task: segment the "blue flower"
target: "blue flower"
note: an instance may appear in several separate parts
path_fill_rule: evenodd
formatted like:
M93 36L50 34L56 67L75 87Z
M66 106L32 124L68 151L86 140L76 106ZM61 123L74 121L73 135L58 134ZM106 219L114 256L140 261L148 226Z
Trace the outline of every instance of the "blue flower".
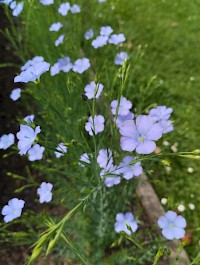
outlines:
M172 108L168 108L165 106L157 106L159 107L154 108L149 111L149 115L153 117L154 121L158 121L167 120L170 118L171 114L173 111L173 109Z
M112 151L109 149L100 149L99 152L97 159L97 162L101 168L105 168L107 167L109 168L113 163Z
M54 152L56 156L56 158L61 158L59 157L64 156L67 151L67 147L61 142L62 143L59 143L56 149L57 151Z
M62 3L59 8L58 10L58 14L59 12L62 16L66 16L68 12L70 9L70 4L67 2L63 3Z
M65 35L63 34L61 34L57 39L55 42L55 46L57 47L58 46L62 43L63 43L63 42Z
M74 4L70 9L70 10L72 14L79 13L81 12L80 6L76 4Z
M127 53L122 51L123 52L118 53L115 58L115 64L118 65L123 65L124 61L129 59L129 57Z
M63 24L59 22L55 22L57 23L54 23L50 26L49 31L57 31L55 32L59 31L59 29L63 27Z
M19 88L17 88L13 90L12 91L10 95L10 98L14 101L18 100L20 98L21 94L21 89Z
M115 185L118 185L119 184L121 180L120 175L120 173L117 166L112 164L108 162L108 163L104 169L100 172L100 177L105 180L104 181L105 186L109 188Z
M162 230L162 235L169 240L178 239L179 239L183 238L185 234L185 230L184 229L186 226L186 222L185 218L179 215L172 211L168 211L164 216L161 216L158 220L158 225Z
M54 0L39 0L41 4L46 5L50 5L54 3Z
M28 156L29 154L28 160L30 161L41 160L43 156L43 153L45 149L44 147L39 145L40 144L35 144L33 147L28 150Z
M8 201L8 205L5 205L2 210L2 215L4 215L4 220L6 223L12 221L12 220L21 216L22 210L24 206L25 202L24 200L20 200L16 198L14 198Z
M28 153L27 152L31 147L35 140L38 133L40 133L40 126L37 126L35 130L30 127L31 126L21 124L20 126L20 130L17 134L18 142L18 147L20 151L19 153L20 155L24 154Z
M90 67L90 62L88 58L81 58L83 59L78 59L74 62L73 69L74 72L77 72L81 74L85 71Z
M125 41L126 39L124 35L125 34L112 34L109 39L108 42L108 43L112 44L117 45Z
M51 76L52 76L56 75L60 73L60 71L62 71L66 73L70 71L72 69L73 65L71 62L70 58L67 56L64 57L59 59L58 60L51 68L50 71Z
M95 135L103 131L104 129L104 124L105 120L103 116L101 115L95 115L93 120L92 116L89 117L88 121L85 125L85 130L90 134L88 135L93 136L94 133Z
M18 2L13 10L13 13L12 11L13 16L18 17L16 16L20 16L18 15L22 12L24 5L24 3L22 2L19 3Z
M24 122L25 120L28 126L30 124L33 123L34 119L34 115L29 115L25 117L24 120Z
M81 162L77 163L80 165L78 166L85 167L85 164L90 164L90 157L92 156L91 153L89 158L89 155L86 153L85 153L81 155L79 161Z
M136 123L132 120L127 121L122 124L124 125L120 127L120 132L122 136L120 145L121 145L122 150L131 152L135 149L138 154L149 154L153 152L156 148L156 145L154 141L160 139L162 136L162 129L159 124L155 124L153 118L147 115L139 115L136 119Z
M85 89L84 87L85 94L88 98L89 99L95 98L99 98L99 97L101 94L103 90L103 87L105 87L101 84L97 83L97 85L93 80L90 84L86 85Z
M52 194L51 189L52 191L53 185L50 183L42 182L40 186L37 190L37 194L38 194L40 198L39 199L40 203L49 202L52 200Z
M41 75L49 70L50 66L50 64L44 61L34 62L36 61L30 60L21 68L25 70L21 70L23 71L19 75L14 78L14 82L22 82L26 83L30 81L33 82L37 79L39 79ZM37 59L42 60L40 59L44 57L39 58L41 57L37 58Z
M130 110L127 115L118 115L116 120L115 121L116 124L119 129L121 127L121 125L122 127L124 122L129 120L133 120L134 116L134 115Z
M104 26L100 28L100 35L103 36L109 36L113 31L113 29L109 26Z
M6 150L8 148L12 145L14 144L14 140L15 138L13 134L11 133L10 132L7 136L6 134L1 136L0 139L0 149Z
M85 32L84 36L86 40L88 40L92 38L93 38L94 34L94 30L91 28L86 32Z
M118 233L122 232L122 231L129 235L131 235L131 231L129 229L128 231L127 225L132 228L132 232L135 232L137 230L138 226L137 222L134 219L134 217L132 213L130 212L128 212L124 214L122 213L118 213L116 216L115 231Z
M121 97L118 105L118 100L113 100L111 103L111 109L112 107L111 111L113 115L119 114L118 115L124 116L128 115L131 108L132 108L132 104L131 101L127 100L125 97ZM118 113L116 113L117 109L118 107Z
M108 40L108 36L97 36L96 39L95 38L92 42L92 46L96 49L98 48L106 45Z
M122 173L124 178L127 180L129 180L133 178L133 177L137 177L141 175L143 171L143 170L141 166L141 162L137 162L134 164L129 164L134 161L135 158L131 156L126 156L125 158L124 156L123 162L118 165L120 173Z

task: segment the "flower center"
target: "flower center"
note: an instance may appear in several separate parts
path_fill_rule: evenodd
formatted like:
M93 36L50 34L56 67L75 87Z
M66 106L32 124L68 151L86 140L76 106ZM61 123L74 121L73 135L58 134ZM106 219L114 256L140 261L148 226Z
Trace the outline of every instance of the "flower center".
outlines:
M173 228L174 226L175 228L175 224L171 222L170 224L169 222L169 227Z
M142 136L138 138L138 141L142 143L145 142L145 137Z

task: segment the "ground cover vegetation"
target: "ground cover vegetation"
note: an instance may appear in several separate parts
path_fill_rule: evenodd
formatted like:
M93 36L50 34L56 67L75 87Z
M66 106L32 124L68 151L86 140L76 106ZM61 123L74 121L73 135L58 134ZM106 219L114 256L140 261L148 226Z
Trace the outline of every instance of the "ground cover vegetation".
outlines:
M22 63L17 68L10 100L23 102L27 113L15 119L20 128L15 136L10 131L0 137L0 148L6 150L4 159L15 152L27 160L26 172L21 175L9 172L8 177L9 181L20 181L20 185L2 208L2 222L0 228L3 236L1 240L10 244L34 244L28 263L33 263L42 252L50 253L54 251L55 255L64 256L70 264L156 264L161 256L169 254L165 248L167 240L182 239L182 245L186 245L192 264L199 264L199 193L200 183L198 178L199 154L199 103L198 37L199 33L198 1L162 1L154 0L114 1L81 0L67 2L46 0L41 1L31 0L26 2L0 1L9 21L9 25L1 34L8 39L13 52ZM148 221L137 197L135 191L142 173L147 174L159 196L166 212L153 227L148 225ZM12 62L8 62L0 67L12 66ZM160 228L162 235L157 234Z

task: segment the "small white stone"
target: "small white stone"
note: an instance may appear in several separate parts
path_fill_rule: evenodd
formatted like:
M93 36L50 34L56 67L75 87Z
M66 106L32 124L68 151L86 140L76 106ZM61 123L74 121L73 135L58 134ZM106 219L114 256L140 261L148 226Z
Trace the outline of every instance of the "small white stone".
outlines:
M166 198L162 198L161 200L161 204L166 205L168 201L168 199Z
M194 171L195 170L191 167L188 167L187 169L188 173L193 173Z
M179 204L177 208L179 212L184 212L185 210L185 206L183 204Z
M169 146L170 143L169 142L165 140L164 142L163 140L163 145L165 146Z
M194 210L195 209L195 205L193 203L189 203L188 206L190 210Z

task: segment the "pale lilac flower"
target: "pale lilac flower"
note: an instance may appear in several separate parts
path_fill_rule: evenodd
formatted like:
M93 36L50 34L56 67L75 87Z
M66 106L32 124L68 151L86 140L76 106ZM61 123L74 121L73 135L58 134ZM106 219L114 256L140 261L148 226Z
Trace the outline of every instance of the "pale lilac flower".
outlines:
M149 115L153 117L154 121L168 120L170 118L171 114L173 111L173 109L172 108L168 108L165 106L159 106L155 108L154 108L149 111Z
M78 164L83 167L84 167L86 162L86 164L90 164L90 159L88 154L87 153L83 153L85 154L82 154L79 160L80 162ZM91 154L90 155L91 157Z
M54 76L60 73L60 67L59 63L55 63L52 67L51 65L50 71L50 75L53 76Z
M115 121L118 128L121 128L119 127L123 126L123 124L124 122L129 120L133 120L134 116L134 115L130 110L127 115L118 115L116 120Z
M49 202L52 200L52 194L51 189L52 191L53 185L50 183L42 182L40 186L37 190L37 194L38 194L40 198L39 199L40 203Z
M118 168L119 168L120 173L122 173L124 178L127 180L129 180L133 178L133 177L137 177L141 175L143 171L143 170L141 166L141 162L137 162L134 164L130 164L135 158L131 156L126 156L125 158L124 156L123 162L119 164Z
M14 198L8 201L8 205L5 205L2 210L2 215L4 215L4 220L6 223L11 221L21 216L23 207L24 207L25 202L24 200L20 200L16 198Z
M14 101L18 100L20 98L21 94L21 89L19 88L15 88L17 89L13 89L10 95L10 98Z
M115 231L118 233L122 232L122 231L129 235L131 235L131 231L127 228L128 225L131 229L133 233L134 232L138 229L138 225L134 218L133 214L130 212L128 212L124 214L122 213L118 213L116 216Z
M79 13L81 12L80 6L76 4L74 4L70 9L70 10L72 14Z
M85 130L88 131L89 135L92 136L93 136L94 133L95 135L103 131L104 129L104 124L105 120L103 116L101 115L95 115L93 120L92 116L89 117L88 122L86 122L85 126Z
M127 121L122 124L124 125L120 127L120 132L122 136L120 145L123 150L131 152L136 149L136 152L140 154L149 154L153 152L156 148L156 144L153 142L161 138L162 134L162 129L159 124L155 124L153 118L147 115L139 115L136 119L136 124L131 120L132 121Z
M6 150L7 149L12 145L14 144L14 140L15 140L14 134L10 133L7 135L6 134L1 136L0 139L0 149Z
M35 140L38 133L40 133L40 126L37 126L34 131L30 126L21 124L20 126L20 130L17 134L18 142L18 147L20 151L19 154L22 155L27 153L27 152L31 147Z
M172 211L168 211L165 215L160 217L158 220L158 225L162 230L162 235L169 240L178 239L179 239L183 238L185 234L185 230L184 229L186 226L186 222L185 218L179 215L178 214L178 217L176 213Z
M56 32L60 30L61 27L62 29L63 25L63 24L59 22L55 22L57 23L54 23L50 26L49 31L55 31Z
M85 71L90 67L90 62L88 58L84 58L80 59L77 59L74 64L73 67L73 71L76 72L80 73L81 74Z
M71 61L69 57L65 56L65 57L58 59L58 61L51 67L50 72L51 76L53 76L60 73L60 71L62 71L66 73L68 72L72 69L73 65L71 62Z
M34 64L40 63L44 61L44 58L41 56L35 56L35 57L30 60L29 60L21 67L21 71L25 71L26 70L31 66L36 65Z
M62 16L66 16L68 12L70 9L70 3L68 2L64 2L66 3L62 3L59 8L58 11Z
M85 89L84 87L85 94L88 98L89 99L95 98L99 98L99 97L101 94L103 90L103 87L105 87L101 84L97 83L97 85L93 80L90 84L86 85Z
M11 0L10 7L13 11L15 9L17 4L16 1L12 1Z
M62 71L66 73L70 71L72 69L73 65L71 62L70 58L67 56L64 57L59 59L58 58L57 64L58 62L60 71Z
M30 161L41 160L43 156L43 153L45 149L44 147L39 145L40 144L35 144L33 147L28 150L28 156L29 154L28 160Z
M63 34L61 34L57 39L55 42L55 46L57 47L58 46L62 43L63 43L65 35Z
M112 34L109 39L108 42L108 43L112 44L117 45L125 41L126 40L124 34Z
M100 47L105 46L107 44L108 38L107 36L97 36L96 39L95 38L92 42L92 46L96 49Z
M18 15L22 12L24 5L24 3L22 2L19 3L18 2L12 12L13 16L18 17L16 16L20 16Z
M8 5L14 0L1 0L0 3Z
M115 64L118 65L123 65L124 61L129 59L129 57L127 53L122 51L123 52L118 53L115 58Z
M92 28L91 28L86 32L85 32L84 36L86 40L90 40L89 39L93 38L94 34L94 32Z
M105 180L104 181L105 186L109 188L115 185L118 185L119 184L121 180L120 175L120 173L117 166L114 165L109 163L100 173L100 177Z
M39 62L32 65L30 66L25 70L20 73L20 75L19 75L14 78L14 82L22 82L26 83L30 81L33 82L37 79L39 79L41 75L49 70L50 66L50 64L46 62Z
M162 133L165 134L174 130L174 128L172 124L172 121L170 120L162 120L157 123L161 126L162 130Z
M118 105L118 100L113 100L111 103L111 109L112 107L111 111L113 115L117 115L124 116L128 115L131 108L132 108L132 104L131 101L127 100L125 97L121 97ZM118 106L118 113L116 113L117 109Z
M99 3L102 3L108 1L106 0L98 0Z
M50 5L54 3L54 0L39 0L41 4L46 5Z
M29 115L25 117L24 120L24 122L25 120L28 125L32 123L33 123L34 119L34 115Z
M103 36L107 36L108 37L113 31L113 29L109 26L104 26L100 28L100 35Z
M56 149L57 151L54 152L57 158L61 158L59 157L64 156L67 151L67 147L62 143L59 143Z
M101 168L106 168L106 167L110 168L108 167L113 164L113 162L112 151L109 149L100 149L99 152L97 159L97 162Z

